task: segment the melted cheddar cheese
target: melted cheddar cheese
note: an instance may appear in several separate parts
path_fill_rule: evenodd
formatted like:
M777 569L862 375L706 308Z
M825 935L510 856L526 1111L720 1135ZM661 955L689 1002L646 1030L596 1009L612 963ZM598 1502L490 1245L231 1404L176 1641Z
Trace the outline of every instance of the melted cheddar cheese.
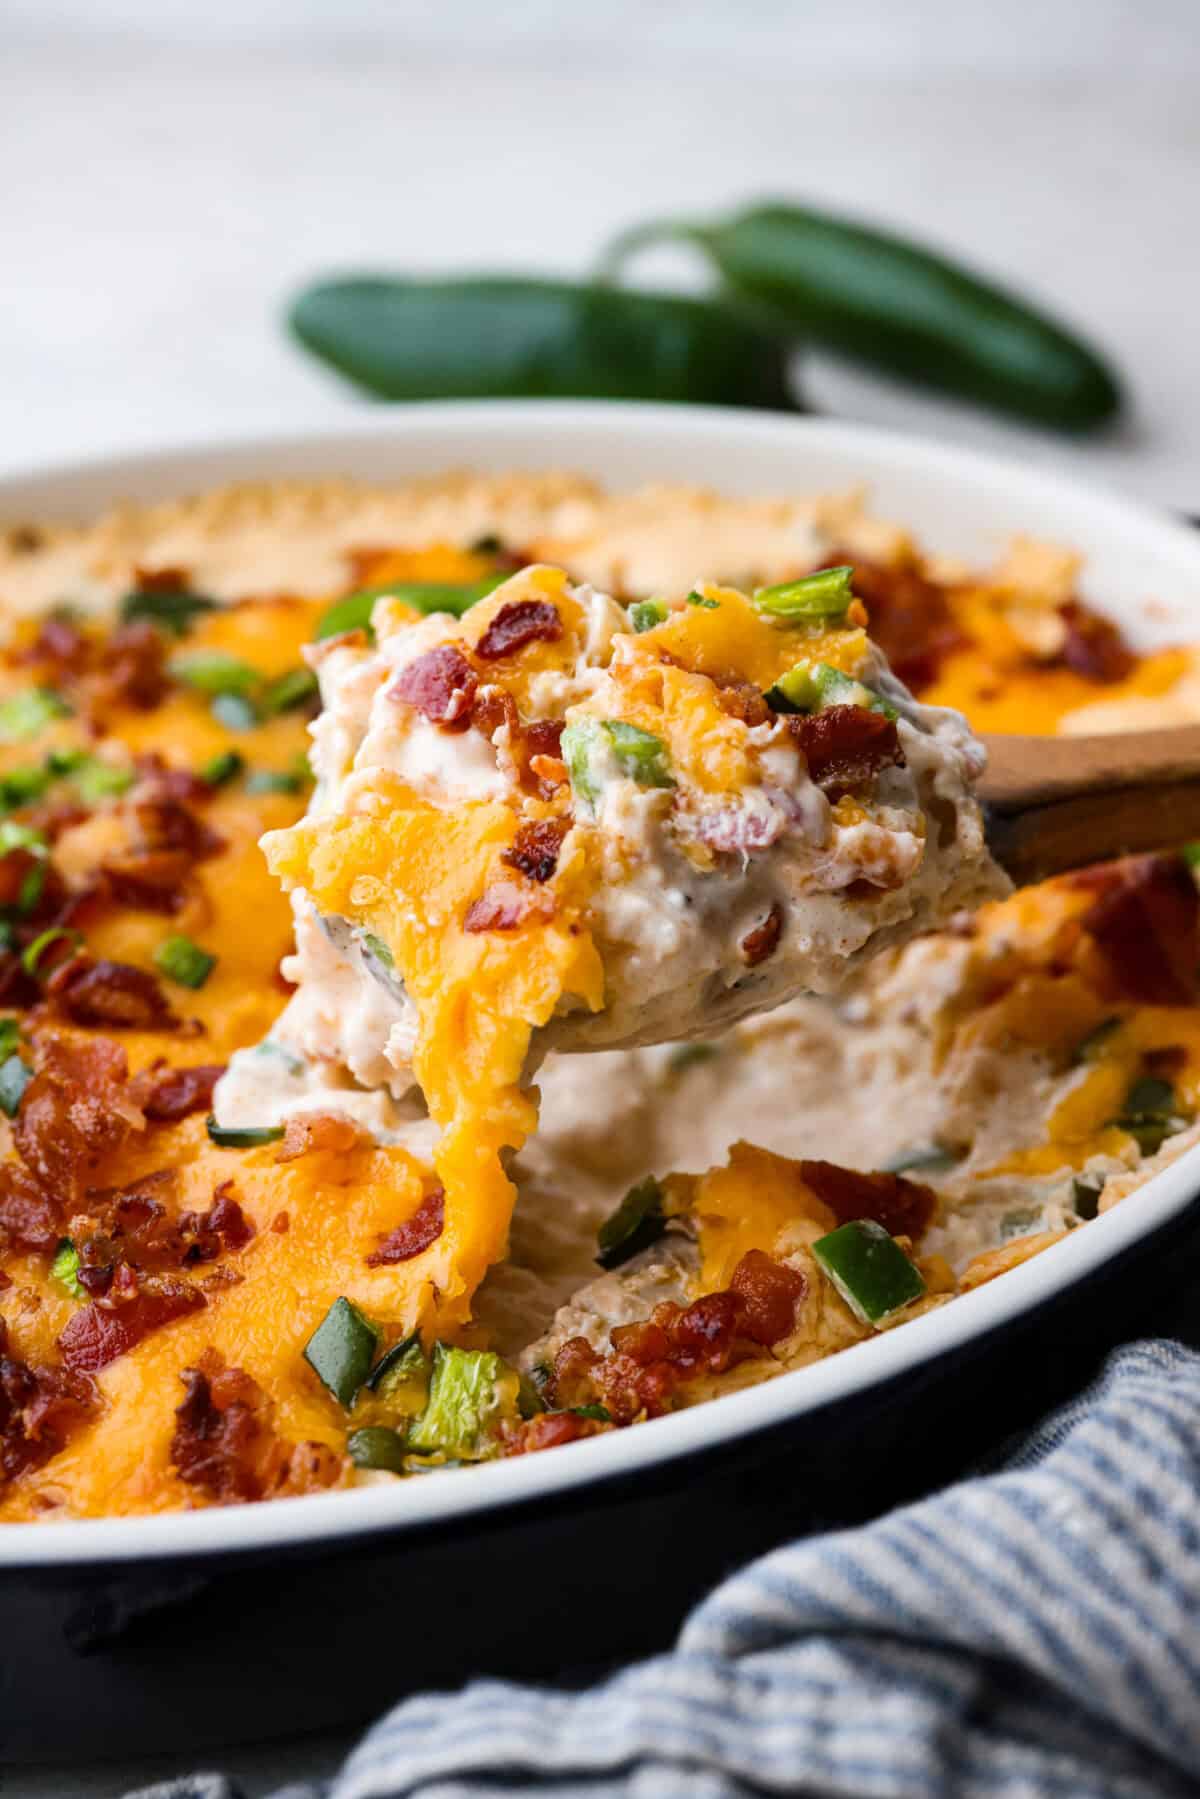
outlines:
M566 996L596 1009L603 1000L603 972L593 944L580 922L583 871L578 861L555 878L556 909L552 920L535 918L505 934L467 932L462 924L471 899L504 873L500 858L516 836L517 816L504 805L482 805L449 815L427 806L335 819L318 817L268 841L270 867L286 888L302 887L322 912L356 919L387 944L420 1017L414 1069L441 1136L434 1160L445 1190L445 1228L436 1243L404 1267L404 1292L392 1298L402 1326L452 1327L468 1318L472 1294L488 1268L504 1255L515 1190L504 1169L504 1156L518 1149L536 1125L536 1105L523 1081L532 1032L549 1020Z

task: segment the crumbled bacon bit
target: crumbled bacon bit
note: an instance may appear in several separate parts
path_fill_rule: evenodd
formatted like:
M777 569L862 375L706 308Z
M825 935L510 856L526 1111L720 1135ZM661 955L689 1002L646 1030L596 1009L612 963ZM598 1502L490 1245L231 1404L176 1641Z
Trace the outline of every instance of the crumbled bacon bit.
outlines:
M103 862L99 868L112 898L119 906L171 915L181 909L187 898L186 890L191 861L185 851L164 849L135 852Z
M899 741L896 724L881 713L851 705L836 705L811 715L789 715L785 720L786 728L806 758L811 779L823 788L843 790L866 782L888 766L904 766L905 760Z
M139 775L136 802L152 803L175 802L185 806L212 801L215 790L202 776L190 769L169 766L157 751L143 751L134 756L134 763Z
M214 1261L220 1256L243 1248L255 1235L253 1223L246 1218L235 1196L232 1180L219 1184L207 1211L186 1210L173 1222L163 1201L172 1200L177 1183L176 1170L167 1169L144 1177L131 1187L87 1194L86 1210L70 1220L70 1231L79 1253L79 1282L92 1297L102 1297L116 1285L131 1294L138 1292L142 1275Z
M150 971L104 958L98 960L83 952L56 969L46 984L46 996L56 1010L78 1025L126 1029L171 1029L180 1024L156 976Z
M167 777L159 783L154 793L138 792L133 808L142 846L146 850L179 852L191 862L205 860L220 853L226 846L225 840L191 810L179 795L171 791L171 775L177 771L167 771Z
M165 566L153 568L135 563L133 586L138 593L158 592L185 593L190 590L190 574L186 568L179 566Z
M1074 598L1058 609L1067 628L1059 659L1067 667L1080 676L1099 683L1111 684L1125 679L1135 666L1135 654L1114 622L1094 612Z
M233 1180L226 1180L217 1187L211 1205L206 1212L185 1211L179 1219L178 1230L185 1245L181 1259L184 1265L215 1260L222 1254L234 1252L246 1246L255 1236L255 1226L246 1217L234 1194Z
M503 861L536 883L545 883L555 872L562 843L570 827L570 821L563 819L546 819L522 824L519 828L511 846L502 856Z
M800 1177L817 1197L834 1212L839 1225L859 1219L872 1219L891 1234L918 1239L929 1225L937 1206L937 1196L929 1186L892 1173L864 1173L821 1160L806 1160L799 1163Z
M716 681L716 702L724 713L741 721L751 728L767 723L772 719L772 713L759 689L751 683L738 679L727 679Z
M387 697L409 704L431 722L449 730L464 731L471 722L473 703L478 685L478 676L464 655L454 645L446 644L430 650L405 666L387 692Z
M60 1200L74 1203L100 1159L118 1149L144 1122L142 1113L126 1091L127 1061L120 1046L100 1036L82 1041L44 1032L38 1039L38 1068L23 1097L14 1126L14 1144L33 1177Z
M472 705L471 724L500 750L502 765L506 765L516 780L545 799L552 799L566 780L566 770L559 757L563 721L543 719L523 724L514 700L507 690L493 682L479 686Z
M87 636L77 622L64 616L52 615L41 621L34 641L20 659L40 666L49 671L53 683L57 684L77 675L86 667L91 647Z
M70 1218L69 1231L79 1251L81 1284L94 1296L108 1292L120 1264L128 1264L135 1277L142 1270L171 1268L182 1262L185 1244L176 1226L170 1221L164 1201L173 1200L178 1182L175 1169L163 1169L150 1173L129 1186L102 1190L90 1189L79 1203L83 1209Z
M780 940L784 918L783 908L775 902L762 921L746 934L739 946L742 957L747 966L752 967L759 965L773 954Z
M324 1152L337 1155L349 1153L357 1145L360 1135L357 1125L349 1118L336 1114L311 1113L289 1117L285 1125L285 1134L274 1159L278 1163L290 1162L312 1152Z
M410 1260L432 1245L441 1235L444 1228L444 1189L437 1187L424 1197L412 1215L380 1240L376 1249L366 1257L368 1266L389 1266Z
M468 907L462 928L469 933L514 930L534 915L547 916L546 898L533 890L520 887L515 882L499 881L491 885Z
M648 1319L610 1330L610 1352L602 1357L582 1336L568 1339L557 1355L551 1384L552 1394L559 1406L601 1402L617 1424L628 1424L640 1415L657 1416L670 1409L679 1383L701 1375L722 1373L736 1361L760 1353L794 1331L796 1309L807 1291L803 1273L753 1250L739 1260L729 1288L702 1296L685 1308L668 1301L656 1306Z
M149 710L158 706L166 695L168 680L165 664L167 651L166 638L148 621L140 620L118 627L100 647L99 664L101 672L100 697L112 703L125 704L141 710Z
M522 726L513 739L512 750L522 784L533 789L542 799L553 800L568 779L566 766L561 756L561 740L564 724L562 720L536 720Z
M538 1452L606 1432L612 1428L603 1421L580 1416L577 1412L561 1411L540 1413L511 1430L506 1437L503 1452L507 1456Z
M827 558L830 565L848 563L854 565L853 589L870 607L871 635L884 651L896 675L910 687L919 691L935 681L944 658L966 642L948 606L950 589L925 577L910 560L888 566L861 561L853 553L838 551Z
M211 1110L215 1085L225 1071L224 1065L200 1065L161 1069L157 1065L130 1082L130 1091L141 1106L147 1120L158 1123L174 1123L196 1112Z
M754 1248L739 1260L731 1279L731 1290L740 1303L739 1327L742 1333L759 1345L770 1346L791 1333L795 1326L796 1307L804 1295L806 1283L802 1273Z
M1101 954L1113 995L1146 1004L1185 1005L1196 1003L1200 954L1200 897L1190 871L1180 856L1165 854L1132 857L1069 877L1073 885L1097 888L1097 897L1079 922Z
M1147 1052L1144 1058L1145 1073L1154 1077L1173 1081L1182 1073L1188 1062L1189 1052L1183 1045L1172 1045L1153 1049Z
M538 755L560 759L561 741L564 728L564 720L533 720L522 727L524 746L530 758Z
M95 1409L98 1399L94 1384L83 1372L29 1364L9 1352L7 1323L0 1317L0 1485L45 1462L61 1450L69 1434Z
M170 1451L172 1464L182 1480L218 1503L259 1500L271 1496L324 1489L336 1483L342 1473L342 1460L328 1446L316 1443L291 1444L277 1437L270 1426L268 1401L256 1382L240 1368L226 1368L216 1351L207 1350L198 1365L180 1372L186 1396L175 1412L176 1424Z
M90 818L93 809L74 799L53 794L22 811L22 818L30 828L40 832L52 846L67 832Z
M490 621L475 647L475 654L483 660L494 660L513 654L535 640L554 641L563 635L562 619L556 607L547 601L522 600L505 603Z
M29 921L44 919L48 911L52 912L65 899L65 885L54 866L24 847L16 846L0 855L0 909L9 910L20 907L27 884L36 879L40 881L35 902L23 915Z
M210 1374L197 1367L181 1371L186 1396L175 1412L176 1428L171 1441L171 1461L183 1481L201 1488L212 1498L221 1503L259 1499L262 1492L258 1455L263 1428L256 1414L262 1402L261 1390L242 1371L221 1369Z
M479 686L473 698L471 724L491 742L501 730L507 728L509 734L510 746L514 746L522 728L516 703L506 689L493 683Z
M62 1208L58 1201L27 1169L16 1163L0 1162L0 1245L20 1250L24 1249L46 1254L53 1252L62 1234Z
M94 1374L128 1352L152 1332L206 1305L204 1295L196 1286L170 1278L150 1276L143 1282L135 1278L133 1293L128 1292L128 1280L118 1282L118 1276L128 1273L127 1264L118 1269L108 1296L80 1308L71 1317L57 1341L64 1363L71 1369Z

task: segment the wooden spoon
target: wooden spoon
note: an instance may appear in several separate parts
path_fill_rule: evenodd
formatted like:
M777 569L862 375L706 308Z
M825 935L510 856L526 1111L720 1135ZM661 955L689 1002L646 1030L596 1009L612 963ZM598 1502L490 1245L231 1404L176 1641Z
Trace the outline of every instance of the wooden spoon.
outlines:
M1200 835L1200 725L1153 731L1082 737L986 736L989 766L975 789L986 810L988 842L995 858L1019 885L1121 855L1174 847Z

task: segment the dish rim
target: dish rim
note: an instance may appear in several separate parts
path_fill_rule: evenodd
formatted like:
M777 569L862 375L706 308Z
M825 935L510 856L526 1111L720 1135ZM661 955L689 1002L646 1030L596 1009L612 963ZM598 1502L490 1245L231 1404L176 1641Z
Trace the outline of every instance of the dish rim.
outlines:
M464 1479L416 1480L344 1492L185 1512L0 1525L0 1571L99 1564L108 1566L288 1550L453 1524L642 1474L753 1437L880 1386L1039 1308L1178 1216L1200 1192L1199 1144L1154 1177L1132 1197L1028 1262L942 1308L800 1370L646 1424L575 1443L566 1454L528 1456L477 1466ZM275 434L250 431L214 434L192 442L43 464L0 476L0 523L14 505L51 510L39 488L84 490L88 512L152 487L154 500L240 478L239 464L258 465L258 478L317 477L317 458L327 455L326 476L338 473L338 456L377 453L391 439L416 440L442 427L463 439L464 455L475 438L529 432L529 451L538 453L539 427L623 440L631 434L661 448L686 439L736 460L736 440L783 448L801 439L871 465L887 464L934 479L950 465L1002 508L1006 493L1050 502L1069 516L1103 512L1109 525L1194 566L1200 599L1200 536L1139 503L1060 474L898 432L799 415L766 415L732 409L583 401L431 402ZM361 479L387 480L386 466ZM191 468L181 483L171 471Z

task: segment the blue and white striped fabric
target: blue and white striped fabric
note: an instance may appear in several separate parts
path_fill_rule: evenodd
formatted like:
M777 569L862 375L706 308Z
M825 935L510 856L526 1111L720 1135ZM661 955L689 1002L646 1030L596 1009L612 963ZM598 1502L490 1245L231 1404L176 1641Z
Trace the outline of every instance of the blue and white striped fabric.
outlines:
M1200 1793L1200 1357L1177 1344L1154 1341L1117 1351L1094 1386L1034 1432L995 1474L970 1480L864 1527L802 1541L774 1552L721 1585L687 1621L676 1649L576 1696L487 1680L456 1694L411 1697L379 1721L331 1784L292 1786L272 1799L472 1799L527 1790L561 1799L732 1799L733 1795L798 1794L854 1799L1046 1799L1165 1799ZM235 1799L236 1788L213 1776L151 1788L155 1799Z

